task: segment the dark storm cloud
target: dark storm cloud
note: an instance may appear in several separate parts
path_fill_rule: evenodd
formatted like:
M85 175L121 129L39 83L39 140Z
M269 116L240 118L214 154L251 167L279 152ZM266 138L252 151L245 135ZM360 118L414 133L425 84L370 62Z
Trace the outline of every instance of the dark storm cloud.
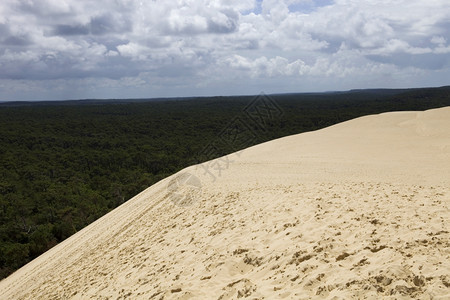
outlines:
M173 78L178 77L191 76L195 75L194 69L193 68L189 66L170 65L166 65L157 70L157 74L162 77L166 77Z
M0 23L0 36L2 37L6 36L10 34L9 26L6 25L8 24L4 24Z
M11 32L9 25L0 23L0 50L2 46L5 47L21 47L28 46L32 44L32 41L29 35L25 33L24 34L14 35Z
M130 59L119 56L106 59L102 62L94 69L85 69L83 65L76 59L67 56L43 55L33 62L20 62L14 61L2 63L2 72L0 72L0 79L33 80L49 80L65 78L72 79L90 77L99 77L104 78L117 79L128 76L136 76L144 70L142 63L130 61Z
M32 44L32 42L29 37L25 35L26 36L10 36L6 38L2 41L2 44L6 46L27 46Z
M41 80L61 78L62 74L71 74L72 68L74 61L70 61L69 57L60 57L52 55L42 55L38 57L28 60L7 61L3 62L2 67L3 72L0 73L0 78L8 79L43 79Z
M85 25L68 25L63 24L59 25L56 25L53 30L52 34L55 35L67 36L80 35L86 35L90 33L89 27Z
M90 34L95 35L105 35L110 34L130 32L132 29L132 25L130 21L122 18L118 18L107 14L99 16L93 17L88 24L82 24L72 25L62 24L56 25L52 31L52 35L65 36L86 35Z
M448 43L450 40L450 20L446 20L444 21L437 22L435 31L435 35L445 37Z
M132 28L131 20L128 20L123 18L115 17L108 14L92 18L89 27L92 34L97 35L102 35L110 33L118 33L131 32Z

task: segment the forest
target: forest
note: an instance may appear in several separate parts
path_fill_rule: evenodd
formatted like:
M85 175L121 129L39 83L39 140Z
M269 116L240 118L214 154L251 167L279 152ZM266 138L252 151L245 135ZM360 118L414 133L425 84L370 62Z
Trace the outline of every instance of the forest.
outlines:
M7 276L31 260L112 210L151 185L185 167L224 155L262 142L289 135L315 130L364 115L393 111L426 110L450 105L450 87L392 90L355 90L346 92L217 97L159 99L88 100L45 102L5 102L0 104L0 279Z

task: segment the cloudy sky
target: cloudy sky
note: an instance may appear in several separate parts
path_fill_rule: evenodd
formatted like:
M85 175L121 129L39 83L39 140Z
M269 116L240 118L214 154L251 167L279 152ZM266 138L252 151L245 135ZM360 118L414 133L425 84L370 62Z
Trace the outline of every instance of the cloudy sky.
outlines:
M447 0L13 0L0 0L0 100L18 100L157 97L207 95L225 95L342 90L357 88L442 86L450 84L450 4Z

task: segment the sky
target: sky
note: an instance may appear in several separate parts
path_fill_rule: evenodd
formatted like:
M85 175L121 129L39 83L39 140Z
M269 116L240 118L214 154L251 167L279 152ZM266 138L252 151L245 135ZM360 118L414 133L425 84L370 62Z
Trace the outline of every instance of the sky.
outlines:
M193 96L244 95L267 93L314 92L345 90L361 88L397 88L450 85L450 3L446 0L189 0L0 0L0 100L55 100L101 98L139 98Z

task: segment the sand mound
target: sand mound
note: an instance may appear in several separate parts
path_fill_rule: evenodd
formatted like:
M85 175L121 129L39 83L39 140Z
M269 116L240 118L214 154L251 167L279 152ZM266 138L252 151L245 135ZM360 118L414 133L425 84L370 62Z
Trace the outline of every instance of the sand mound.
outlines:
M425 299L450 299L449 225L450 181L450 107L422 112L399 112L363 117L314 132L291 136L255 146L220 159L189 168L156 184L22 268L0 283L0 298L5 299L117 299L121 298L138 299L296 299L385 298L398 299L415 297Z

